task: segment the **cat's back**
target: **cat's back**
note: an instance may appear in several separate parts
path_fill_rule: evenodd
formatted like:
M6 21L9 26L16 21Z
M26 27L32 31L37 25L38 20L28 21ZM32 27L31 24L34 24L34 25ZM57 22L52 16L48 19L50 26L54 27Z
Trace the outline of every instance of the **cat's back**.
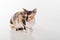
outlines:
M20 11L16 12L13 16L13 20L14 20L20 16L23 16L20 14L23 14L23 11Z

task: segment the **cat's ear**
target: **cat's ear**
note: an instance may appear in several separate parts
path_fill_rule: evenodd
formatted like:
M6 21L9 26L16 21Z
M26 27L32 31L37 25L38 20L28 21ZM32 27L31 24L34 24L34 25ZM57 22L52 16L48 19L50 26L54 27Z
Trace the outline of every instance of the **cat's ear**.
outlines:
M34 8L32 12L34 13L38 12L37 11L36 7L35 10Z
M36 14L37 10L36 7L34 10L33 8L32 14L33 18Z
M28 11L24 8L22 9L26 12Z

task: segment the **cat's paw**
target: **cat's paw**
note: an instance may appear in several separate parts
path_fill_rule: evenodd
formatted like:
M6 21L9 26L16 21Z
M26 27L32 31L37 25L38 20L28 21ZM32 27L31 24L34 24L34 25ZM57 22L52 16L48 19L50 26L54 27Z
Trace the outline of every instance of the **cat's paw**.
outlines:
M30 32L34 32L33 31L32 27L29 28Z

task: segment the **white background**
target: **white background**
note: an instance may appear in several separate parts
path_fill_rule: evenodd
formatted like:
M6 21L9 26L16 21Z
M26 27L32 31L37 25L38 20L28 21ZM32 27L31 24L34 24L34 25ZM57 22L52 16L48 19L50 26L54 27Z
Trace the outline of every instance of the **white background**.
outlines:
M0 40L60 40L60 0L0 0ZM31 10L35 8L37 8L36 21L35 27L34 28L34 32L31 33L33 34L24 33L20 32L16 32L12 31L14 32L10 31L10 28L9 21L12 15L16 12L21 10L23 8L27 8L25 9Z

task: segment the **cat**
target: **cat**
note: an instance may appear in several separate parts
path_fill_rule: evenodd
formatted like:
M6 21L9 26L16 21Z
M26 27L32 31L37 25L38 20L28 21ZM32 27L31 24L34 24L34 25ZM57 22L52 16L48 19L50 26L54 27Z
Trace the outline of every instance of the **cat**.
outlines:
M10 20L11 28L11 29L15 29L16 31L19 30L26 30L27 26L26 28L26 22L28 22L28 23L34 19L36 14L36 8L31 11L27 10L23 8L23 11L19 12L21 11L16 12L11 18ZM32 27L30 27L28 28L32 30Z

